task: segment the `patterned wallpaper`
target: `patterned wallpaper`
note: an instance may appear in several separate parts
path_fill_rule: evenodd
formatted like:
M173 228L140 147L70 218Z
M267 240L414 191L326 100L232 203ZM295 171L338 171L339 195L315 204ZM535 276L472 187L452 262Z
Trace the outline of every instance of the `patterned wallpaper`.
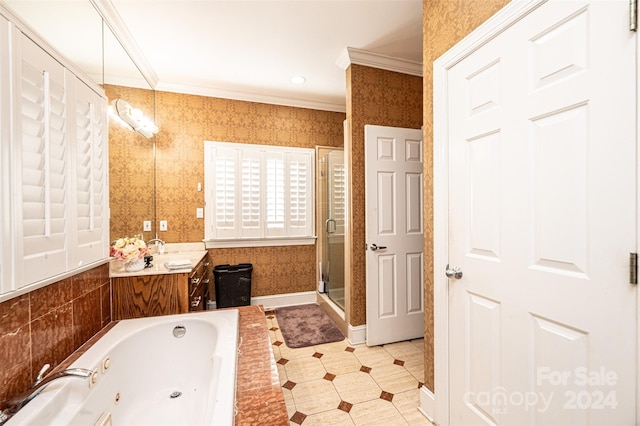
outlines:
M160 129L156 137L156 220L168 220L167 232L158 232L159 237L168 242L201 242L204 235L204 219L196 219L196 208L204 206L204 192L197 190L198 182L204 184L204 140L313 148L317 145L342 146L344 113L340 113L165 92L157 92L117 87L107 87L108 98L117 95L147 113L146 105L154 106L147 99L155 100L155 120ZM153 218L153 211L141 213L136 210L138 205L143 209L153 205L153 146L151 140L139 137L130 131L124 132L110 124L110 181L111 232L112 238L141 231L142 221ZM221 264L253 263L252 295L257 296L315 290L315 246L296 246L223 249L210 249L214 265ZM145 239L152 238L151 233L144 233Z
M347 71L347 117L351 125L351 162L350 166L351 180L351 213L352 247L351 270L346 272L350 275L349 323L353 326L366 324L366 288L365 275L366 271L364 246L365 242L365 190L364 167L364 126L368 124L410 128L420 128L422 124L422 78L368 67L354 64Z
M142 232L142 224L144 220L153 220L154 190L153 186L154 172L153 149L153 140L145 137L124 127L113 120L109 120L109 179L110 201L110 241L125 236L129 236ZM152 91L148 90L106 85L105 90L110 105L113 100L119 98L124 99L136 108L140 109L148 116L152 116L154 109L154 96ZM153 238L154 233L148 232L143 234L146 240Z
M433 258L433 101L432 93L433 79L433 62L458 42L508 3L508 0L423 0L423 60L424 82L423 90L424 112L424 134L425 148L424 152L425 182L424 188L425 212L425 384L429 390L434 390L434 359L433 336L434 323L433 312L433 275L434 271Z

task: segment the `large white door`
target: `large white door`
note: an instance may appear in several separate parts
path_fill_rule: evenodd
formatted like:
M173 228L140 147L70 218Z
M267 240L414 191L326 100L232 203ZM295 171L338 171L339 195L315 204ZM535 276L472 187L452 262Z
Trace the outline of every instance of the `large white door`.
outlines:
M367 253L366 257L367 345L375 345L424 337L423 283L423 252L424 248L423 225L423 155L422 131L418 129L408 129L368 125L365 128L365 161L366 231Z
M450 419L452 424L636 425L636 286L629 284L629 252L636 252L636 98L635 33L628 31L628 1L548 1L449 69L447 76L449 168L449 264L462 270L462 278L449 278L449 329ZM445 265L436 265L438 273L443 273Z

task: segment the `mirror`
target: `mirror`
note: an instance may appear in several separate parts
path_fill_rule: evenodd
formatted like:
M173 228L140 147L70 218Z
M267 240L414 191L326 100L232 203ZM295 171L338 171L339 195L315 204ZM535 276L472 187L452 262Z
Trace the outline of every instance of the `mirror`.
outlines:
M135 108L140 109L146 116L155 120L155 94L148 82L89 1L15 0L4 0L5 4L29 27L72 63L78 71L82 72L104 87L110 105L117 98L124 99ZM146 241L155 237L155 136L149 139L119 125L114 119L109 122L110 240L141 233ZM149 221L151 225L150 231L143 232L143 221Z

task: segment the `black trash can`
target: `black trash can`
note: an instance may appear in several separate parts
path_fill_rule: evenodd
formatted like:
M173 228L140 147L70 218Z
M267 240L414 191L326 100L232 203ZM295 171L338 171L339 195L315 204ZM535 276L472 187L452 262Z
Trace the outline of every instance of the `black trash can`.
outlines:
M237 265L231 265L227 264L215 266L213 271L215 283L216 307L223 308L250 305L251 299L251 287L252 263L242 263Z

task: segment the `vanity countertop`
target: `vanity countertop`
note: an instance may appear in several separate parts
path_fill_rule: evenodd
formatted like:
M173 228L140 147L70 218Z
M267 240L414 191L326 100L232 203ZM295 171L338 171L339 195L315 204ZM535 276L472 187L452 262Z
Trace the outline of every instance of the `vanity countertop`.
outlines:
M113 258L110 262L110 278L154 275L184 273L188 273L200 262L207 253L207 251L204 247L204 243L167 243L165 246L165 252L161 254L154 253L154 247L151 248L153 258L151 267L148 267L140 271L132 272L125 271L124 266L119 260ZM189 268L179 269L168 269L163 265L167 262L180 260L189 260L193 266Z

